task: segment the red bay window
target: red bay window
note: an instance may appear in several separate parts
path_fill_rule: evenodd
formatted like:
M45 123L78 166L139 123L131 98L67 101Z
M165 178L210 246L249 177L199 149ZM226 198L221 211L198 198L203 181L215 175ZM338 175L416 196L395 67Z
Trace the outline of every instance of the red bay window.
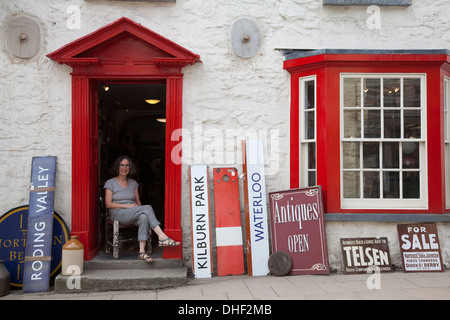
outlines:
M283 67L291 73L291 146L290 163L292 188L322 185L326 213L450 213L449 170L450 157L449 144L449 95L450 57L448 50L317 50L313 51L290 51Z

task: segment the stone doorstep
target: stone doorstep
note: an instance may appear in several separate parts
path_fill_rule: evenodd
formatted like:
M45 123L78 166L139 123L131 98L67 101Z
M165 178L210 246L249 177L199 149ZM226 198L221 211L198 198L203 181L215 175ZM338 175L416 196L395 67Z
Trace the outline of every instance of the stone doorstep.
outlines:
M128 256L124 255L119 259L115 259L103 256L84 262L83 273L80 277L80 288L69 289L68 284L75 283L73 276L67 276L59 274L55 279L54 291L60 293L93 292L102 291L127 290L148 290L178 286L186 284L188 278L187 269L183 264L182 260L178 259L169 259L155 258L154 262L148 263L137 259L137 254Z
M152 263L147 263L142 260L138 260L133 254L133 259L116 259L98 260L94 259L90 261L84 261L84 270L115 269L113 270L122 269L155 269L178 268L183 268L183 263L181 259L168 259L156 258Z
M69 286L76 284L76 280L71 276L58 275L55 280L54 291L60 293L94 292L101 291L130 290L148 290L171 287L180 286L187 283L187 267L180 267L178 268L164 268L142 269L86 269L80 277L79 288L70 289Z

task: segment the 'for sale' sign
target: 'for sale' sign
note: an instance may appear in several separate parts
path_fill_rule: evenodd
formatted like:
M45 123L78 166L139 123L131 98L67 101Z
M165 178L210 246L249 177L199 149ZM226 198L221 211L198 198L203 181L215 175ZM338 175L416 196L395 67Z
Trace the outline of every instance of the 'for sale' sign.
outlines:
M406 224L402 225L397 225L401 253L402 255L403 268L405 272L428 271L443 271L442 261L436 224Z

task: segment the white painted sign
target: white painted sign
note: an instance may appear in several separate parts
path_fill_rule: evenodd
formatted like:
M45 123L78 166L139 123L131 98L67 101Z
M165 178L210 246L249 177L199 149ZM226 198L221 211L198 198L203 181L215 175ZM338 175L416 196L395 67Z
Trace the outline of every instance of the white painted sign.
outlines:
M269 272L268 261L270 253L269 246L268 211L267 212L264 164L263 143L259 140L247 140L245 143L245 159L244 170L246 170L245 183L246 207L246 222L248 249L249 270L249 275L257 276L258 275L267 275Z
M193 270L195 278L207 278L211 277L212 270L211 266L212 262L211 256L210 227L209 197L208 176L208 167L205 165L190 166L191 207L191 225L192 247L192 252Z

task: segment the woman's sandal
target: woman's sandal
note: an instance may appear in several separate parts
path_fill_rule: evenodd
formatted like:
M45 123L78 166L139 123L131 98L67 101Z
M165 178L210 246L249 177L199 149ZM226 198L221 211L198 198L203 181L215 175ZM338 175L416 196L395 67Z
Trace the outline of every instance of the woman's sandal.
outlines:
M162 247L175 247L180 245L182 243L173 240L170 238L168 237L162 240L159 240L159 246Z
M155 260L149 256L147 252L139 252L138 258L141 260L143 260L147 263L153 262Z

